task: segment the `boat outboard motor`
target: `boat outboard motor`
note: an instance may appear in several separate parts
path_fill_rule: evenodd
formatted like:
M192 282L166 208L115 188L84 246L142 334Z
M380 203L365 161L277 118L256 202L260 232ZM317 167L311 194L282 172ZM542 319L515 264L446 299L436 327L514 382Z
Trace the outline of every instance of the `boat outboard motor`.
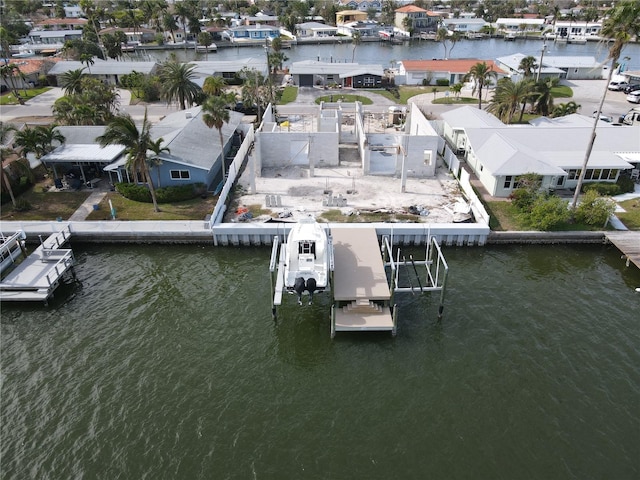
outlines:
M298 297L298 304L302 306L302 300L301 298L304 291L306 287L305 285L305 281L303 277L297 277L295 280L294 287L294 291L297 293Z
M309 293L309 300L308 304L310 305L312 304L314 291L316 290L316 282L315 278L312 277L307 280L306 284L306 288Z

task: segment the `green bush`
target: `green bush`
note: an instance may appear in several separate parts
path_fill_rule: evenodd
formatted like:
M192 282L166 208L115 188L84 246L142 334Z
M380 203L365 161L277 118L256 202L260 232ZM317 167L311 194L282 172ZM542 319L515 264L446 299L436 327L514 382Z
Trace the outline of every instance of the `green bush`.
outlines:
M175 203L191 199L206 193L206 186L200 182L193 184L187 184L179 186L165 187L156 189L156 198L158 203ZM146 203L152 203L151 193L145 183L144 185L129 183L117 183L116 190L125 197L131 200Z
M614 213L616 204L611 198L603 198L594 188L585 193L575 211L575 217L576 221L589 225L595 225L604 226L609 217Z
M548 196L544 195L539 195L535 200L532 206L530 213L523 213L522 218L528 226L537 230L541 230L545 231L550 229L569 220L570 216L570 212L567 207L567 203L560 197L553 195Z
M439 86L448 86L450 85L450 81L447 79L437 79L436 81L436 85Z
M514 206L519 210L523 212L529 212L531 209L535 200L538 195L537 192L532 191L526 188L517 188L508 196Z
M621 192L620 186L614 183L600 182L602 183L587 183L583 184L582 192L585 193L592 191L596 191L598 195L603 196L612 196L620 194Z
M634 191L635 186L634 182L630 177L630 175L619 175L616 183L620 188L620 193L629 193Z
M426 79L422 79L422 86L426 86L429 85L429 81L425 78Z

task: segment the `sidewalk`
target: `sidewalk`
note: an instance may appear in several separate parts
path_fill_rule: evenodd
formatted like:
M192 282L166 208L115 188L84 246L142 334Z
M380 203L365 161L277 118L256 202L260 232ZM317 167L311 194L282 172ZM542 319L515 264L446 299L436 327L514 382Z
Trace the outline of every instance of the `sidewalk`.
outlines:
M107 193L106 191L98 191L91 193L83 203L71 216L67 221L82 221L86 220L87 216L93 211L93 206L98 204L106 197Z

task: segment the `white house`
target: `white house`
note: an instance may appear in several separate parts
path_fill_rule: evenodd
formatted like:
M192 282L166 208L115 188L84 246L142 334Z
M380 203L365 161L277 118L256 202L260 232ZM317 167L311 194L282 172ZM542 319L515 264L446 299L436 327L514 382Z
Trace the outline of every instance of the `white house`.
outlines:
M444 136L446 140L476 175L490 195L498 197L508 197L517 186L519 176L529 173L542 175L542 187L549 189L575 189L582 168L585 152L591 133L592 119L576 114L556 119L543 119L530 126L507 126L489 113L469 105L442 113ZM620 171L633 168L625 159L629 153L640 154L640 137L636 128L615 126L601 121L585 175L585 182L616 182Z
M336 36L338 31L337 27L329 25L324 24L319 22L303 22L305 23L296 24L296 31L298 36L302 38L307 38L330 37Z
M607 78L609 65L604 65L596 60L594 56L544 56L540 71L540 78L555 78L571 80L580 79L600 79ZM519 69L520 62L527 56L519 52L508 56L498 57L496 60L499 66L504 70L508 71L511 77L514 82L521 79L522 73ZM536 57L538 64L540 59Z
M86 64L79 61L59 61L49 70L48 75L59 78L63 74L73 70L84 69L84 74L101 80L109 84L118 85L122 75L129 74L135 71L139 73L146 74L154 73L157 69L157 63L153 61L126 61L104 60L95 58L88 68Z
M484 19L480 18L448 18L441 21L448 30L463 33L477 33L481 31L484 27L488 25Z
M538 31L539 32L543 30L545 25L545 19L513 18L499 18L495 23L498 32L511 33L524 32L522 33Z

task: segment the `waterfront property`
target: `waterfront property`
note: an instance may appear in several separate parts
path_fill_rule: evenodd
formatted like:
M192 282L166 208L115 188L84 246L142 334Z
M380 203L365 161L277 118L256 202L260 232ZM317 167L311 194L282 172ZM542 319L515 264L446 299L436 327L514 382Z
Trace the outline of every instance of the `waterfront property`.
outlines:
M243 25L230 28L226 30L222 33L223 38L235 43L259 43L280 36L280 28L278 27L267 25L254 24L252 25Z
M323 86L337 86L349 88L380 88L382 85L382 80L384 73L383 69L381 65L363 65L356 63L338 63L307 60L308 61L294 62L290 68L290 73L293 78L294 84L302 87Z
M156 72L158 68L157 62L153 61L126 61L104 60L95 58L90 66L88 66L79 61L67 61L65 60L57 62L48 73L48 76L55 78L56 83L60 85L60 77L70 71L82 69L85 75L98 79L108 84L119 85L120 79L123 75L130 74L134 72L145 74L152 74Z
M591 56L544 56L539 69L537 67L534 73L538 76L538 69L540 78L554 78L572 80L597 79L607 78L609 66L597 61L595 57ZM525 55L521 53L516 53L511 55L498 57L496 61L500 68L507 72L511 75L511 79L516 82L522 78L522 72L520 69L520 64Z
M496 73L498 79L508 75L492 60L470 59L448 59L443 60L403 60L398 63L398 72L395 76L395 83L398 85L428 85L435 84L439 80L447 80L449 85L463 82L465 77L473 66L478 63L486 63L490 70Z
M514 126L505 125L493 115L471 106L465 106L443 113L443 133L446 140L476 175L491 196L508 197L518 185L518 177L530 173L542 175L542 187L550 190L575 188L584 162L584 154L593 123L591 119L577 114L556 119L544 118L529 126L518 125ZM631 152L640 153L640 138L636 128L615 126L601 121L597 129L602 133L596 137L584 182L604 182L615 183L621 170L632 169L633 165L624 159Z
M195 83L202 85L206 77L213 76L221 77L228 81L237 79L241 71L245 69L257 71L265 77L268 73L268 67L266 59L263 57L258 58L248 57L239 60L229 61L194 61L189 63L195 66L194 71L199 78L194 79Z
M299 38L318 38L333 37L337 35L337 27L318 22L303 22L305 23L296 24L296 32Z

